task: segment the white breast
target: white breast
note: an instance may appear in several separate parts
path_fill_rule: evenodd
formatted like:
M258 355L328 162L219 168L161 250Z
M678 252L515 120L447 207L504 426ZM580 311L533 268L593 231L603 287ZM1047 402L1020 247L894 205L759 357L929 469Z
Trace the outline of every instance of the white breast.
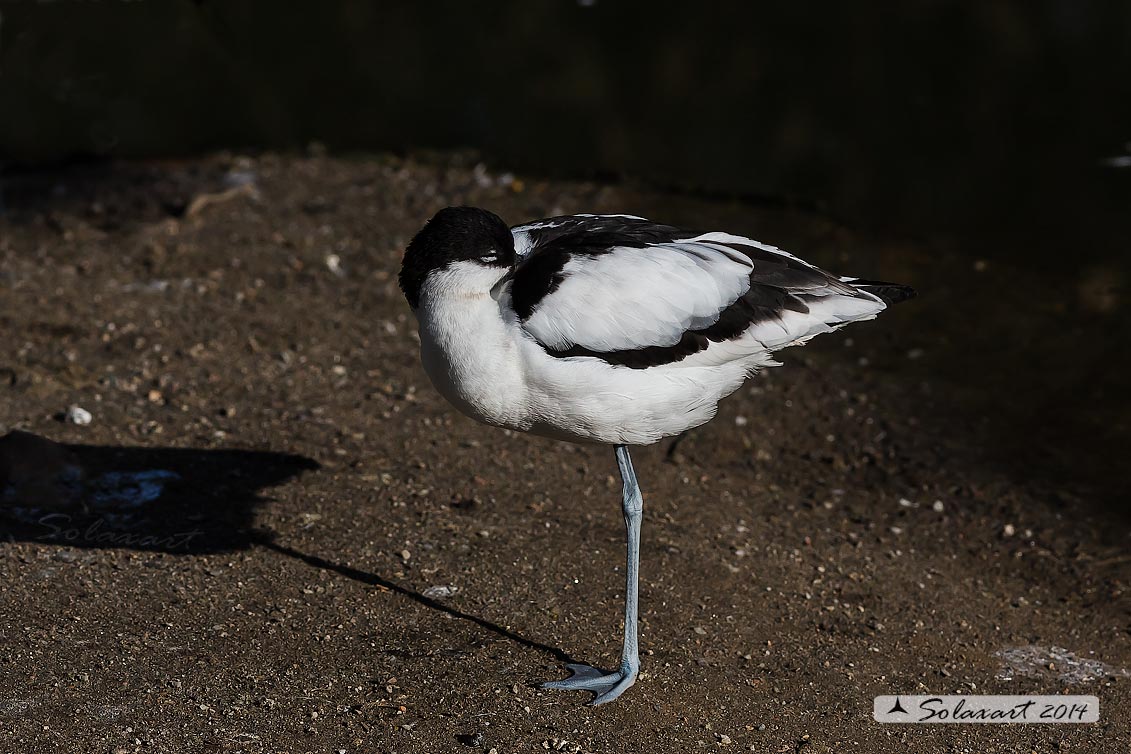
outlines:
M431 274L422 289L421 305L416 311L420 327L422 365L436 389L459 410L472 418L489 424L524 429L526 391L522 373L522 362L514 336L516 328L506 324L498 301L491 294L492 282L489 277L500 278L504 272L470 262L462 262Z

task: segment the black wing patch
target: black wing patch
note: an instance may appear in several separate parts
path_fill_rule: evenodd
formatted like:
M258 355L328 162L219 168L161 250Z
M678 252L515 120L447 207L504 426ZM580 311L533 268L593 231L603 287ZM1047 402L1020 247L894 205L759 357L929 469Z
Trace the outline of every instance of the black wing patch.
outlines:
M558 288L564 278L563 269L570 256L567 251L545 248L534 252L516 266L511 285L512 306L520 319L525 320L531 316L539 302Z
M916 290L909 286L888 282L853 279L850 284L855 288L869 292L878 297L888 306L914 298L917 294Z
M529 235L533 249L527 256L517 262L512 284L512 306L521 319L525 320L531 316L540 301L555 291L564 279L562 269L573 256L597 256L608 253L615 247L643 248L653 244L667 243L687 232L673 226L661 225L637 218L614 216L558 216L533 223L538 226L524 231Z
M629 246L639 248L652 244L668 243L680 237L690 237L687 230L634 217L605 215L599 216L572 215L547 218L514 229L527 229L535 248L553 245L564 248Z

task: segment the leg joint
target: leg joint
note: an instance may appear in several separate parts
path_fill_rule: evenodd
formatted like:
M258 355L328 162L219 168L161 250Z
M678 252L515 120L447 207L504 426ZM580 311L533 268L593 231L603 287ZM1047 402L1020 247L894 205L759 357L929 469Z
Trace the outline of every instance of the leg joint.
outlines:
M638 486L634 486L625 485L622 494L622 505L625 515L642 515L643 503L642 495Z

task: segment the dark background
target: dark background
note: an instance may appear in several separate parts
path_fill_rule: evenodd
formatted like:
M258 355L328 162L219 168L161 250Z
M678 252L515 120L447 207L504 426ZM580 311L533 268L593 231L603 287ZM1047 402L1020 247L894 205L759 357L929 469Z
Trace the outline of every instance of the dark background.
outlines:
M0 153L9 164L25 165L87 157L168 157L221 148L295 148L317 139L333 151L473 147L508 168L560 176L636 177L666 186L814 204L848 220L918 232L1022 227L1086 254L1112 253L1116 245L1105 224L1128 205L1128 174L1101 162L1125 154L1131 135L1131 3L1082 0L1004 2L794 3L455 2L377 3L345 0L325 3L183 2L4 3L0 27Z

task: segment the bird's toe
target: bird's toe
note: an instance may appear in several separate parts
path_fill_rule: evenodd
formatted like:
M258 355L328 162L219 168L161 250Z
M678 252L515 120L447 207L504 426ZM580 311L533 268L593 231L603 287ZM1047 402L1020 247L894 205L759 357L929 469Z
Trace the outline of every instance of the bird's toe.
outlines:
M637 674L627 669L622 669L609 673L604 672L591 666L579 664L568 664L568 668L574 674L566 679L541 683L539 688L550 689L588 691L596 695L590 704L597 705L611 701L616 698L634 683Z

